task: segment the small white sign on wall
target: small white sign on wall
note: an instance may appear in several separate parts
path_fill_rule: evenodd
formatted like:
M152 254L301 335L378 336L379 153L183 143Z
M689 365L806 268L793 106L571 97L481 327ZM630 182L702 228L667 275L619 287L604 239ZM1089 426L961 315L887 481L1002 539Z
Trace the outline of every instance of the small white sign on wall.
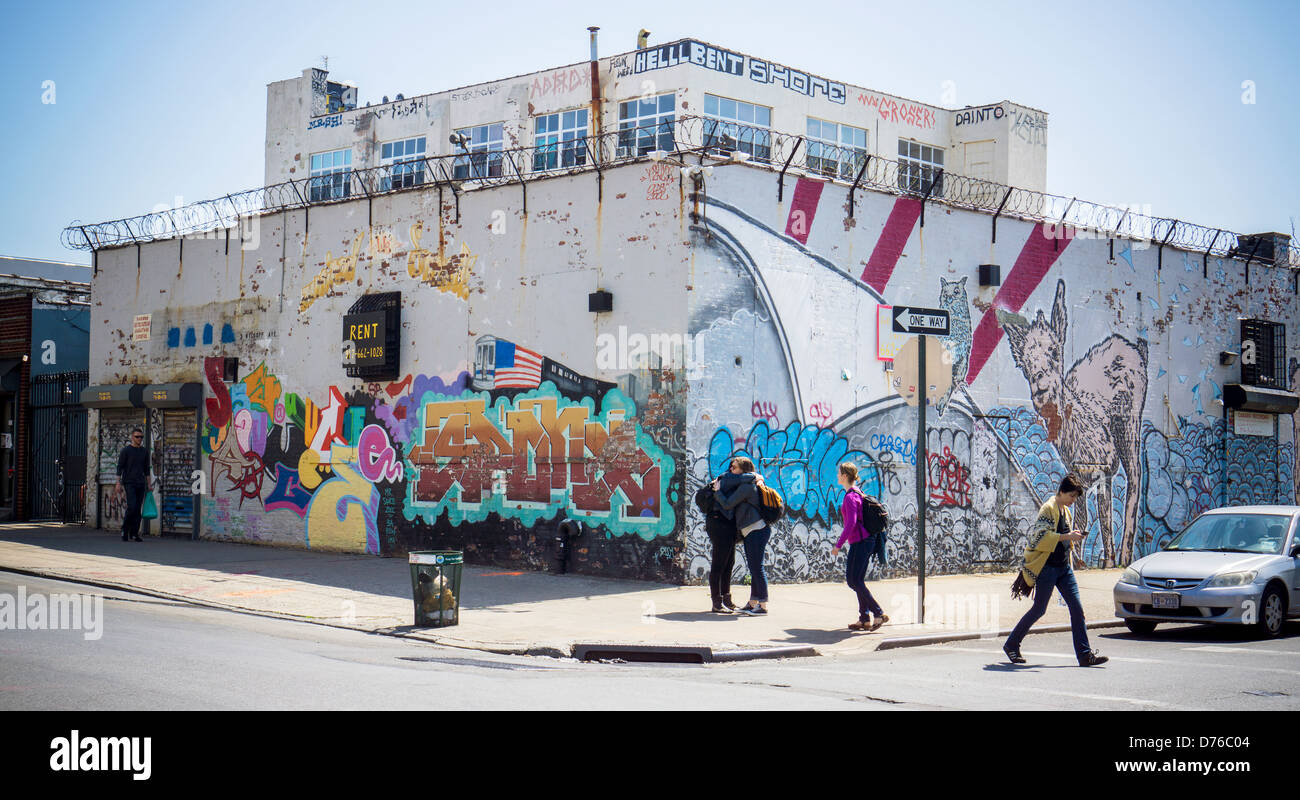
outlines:
M1270 437L1274 435L1274 414L1243 411L1233 411L1234 434L1241 436L1245 435Z
M132 341L149 341L151 334L151 314L142 314L134 316L132 331Z

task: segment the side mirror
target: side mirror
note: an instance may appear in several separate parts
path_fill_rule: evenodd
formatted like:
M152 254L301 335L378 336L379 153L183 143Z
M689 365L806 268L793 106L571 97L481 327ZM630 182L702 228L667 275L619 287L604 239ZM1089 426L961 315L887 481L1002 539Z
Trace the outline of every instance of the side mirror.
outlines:
M1291 557L1294 558L1300 557L1300 544L1295 544L1292 548L1290 554Z

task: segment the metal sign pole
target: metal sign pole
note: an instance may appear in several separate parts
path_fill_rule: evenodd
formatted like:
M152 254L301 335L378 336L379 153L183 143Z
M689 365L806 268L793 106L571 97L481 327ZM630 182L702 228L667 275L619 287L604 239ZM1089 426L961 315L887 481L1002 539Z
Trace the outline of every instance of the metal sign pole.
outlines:
M916 454L916 475L918 522L917 530L918 556L918 622L924 625L925 579L926 564L925 557L926 504L926 477L927 455L926 417L927 395L926 356L926 335L921 335L918 342L919 361L918 366L918 429L917 444L914 450Z

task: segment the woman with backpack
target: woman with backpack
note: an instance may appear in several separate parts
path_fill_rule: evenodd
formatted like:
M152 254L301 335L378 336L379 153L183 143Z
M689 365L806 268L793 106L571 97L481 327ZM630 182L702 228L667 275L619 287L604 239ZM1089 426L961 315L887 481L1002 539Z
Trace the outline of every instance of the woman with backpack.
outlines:
M858 477L858 467L849 461L840 465L838 476L840 485L846 489L841 508L843 530L831 552L833 557L838 557L841 548L847 543L849 547L846 569L846 581L858 597L859 619L848 626L851 631L876 631L890 620L867 588L865 580L870 558L876 543L864 520L864 503L879 503L872 498L868 498L856 484Z
M770 538L771 531L760 510L762 502L762 477L756 474L752 459L737 456L732 461L727 474L719 477L712 484L722 513L733 521L736 531L743 539L744 554L751 576L751 596L745 607L740 608L739 612L757 616L767 614L768 586L763 565L765 550Z
M711 486L706 484L696 492L695 502L705 519L705 529L713 546L709 577L712 602L711 613L730 614L737 609L731 597L731 581L736 555L737 533L734 521L724 515Z

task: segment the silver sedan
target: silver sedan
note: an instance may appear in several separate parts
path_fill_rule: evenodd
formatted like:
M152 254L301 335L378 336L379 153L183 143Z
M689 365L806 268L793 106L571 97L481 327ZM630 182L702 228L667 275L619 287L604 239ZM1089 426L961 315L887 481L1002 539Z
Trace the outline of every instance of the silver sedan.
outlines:
M1200 515L1160 551L1139 559L1124 571L1113 592L1117 616L1135 633L1150 634L1160 622L1254 625L1263 636L1279 636L1286 618L1300 616L1300 506L1245 506L1215 509Z

